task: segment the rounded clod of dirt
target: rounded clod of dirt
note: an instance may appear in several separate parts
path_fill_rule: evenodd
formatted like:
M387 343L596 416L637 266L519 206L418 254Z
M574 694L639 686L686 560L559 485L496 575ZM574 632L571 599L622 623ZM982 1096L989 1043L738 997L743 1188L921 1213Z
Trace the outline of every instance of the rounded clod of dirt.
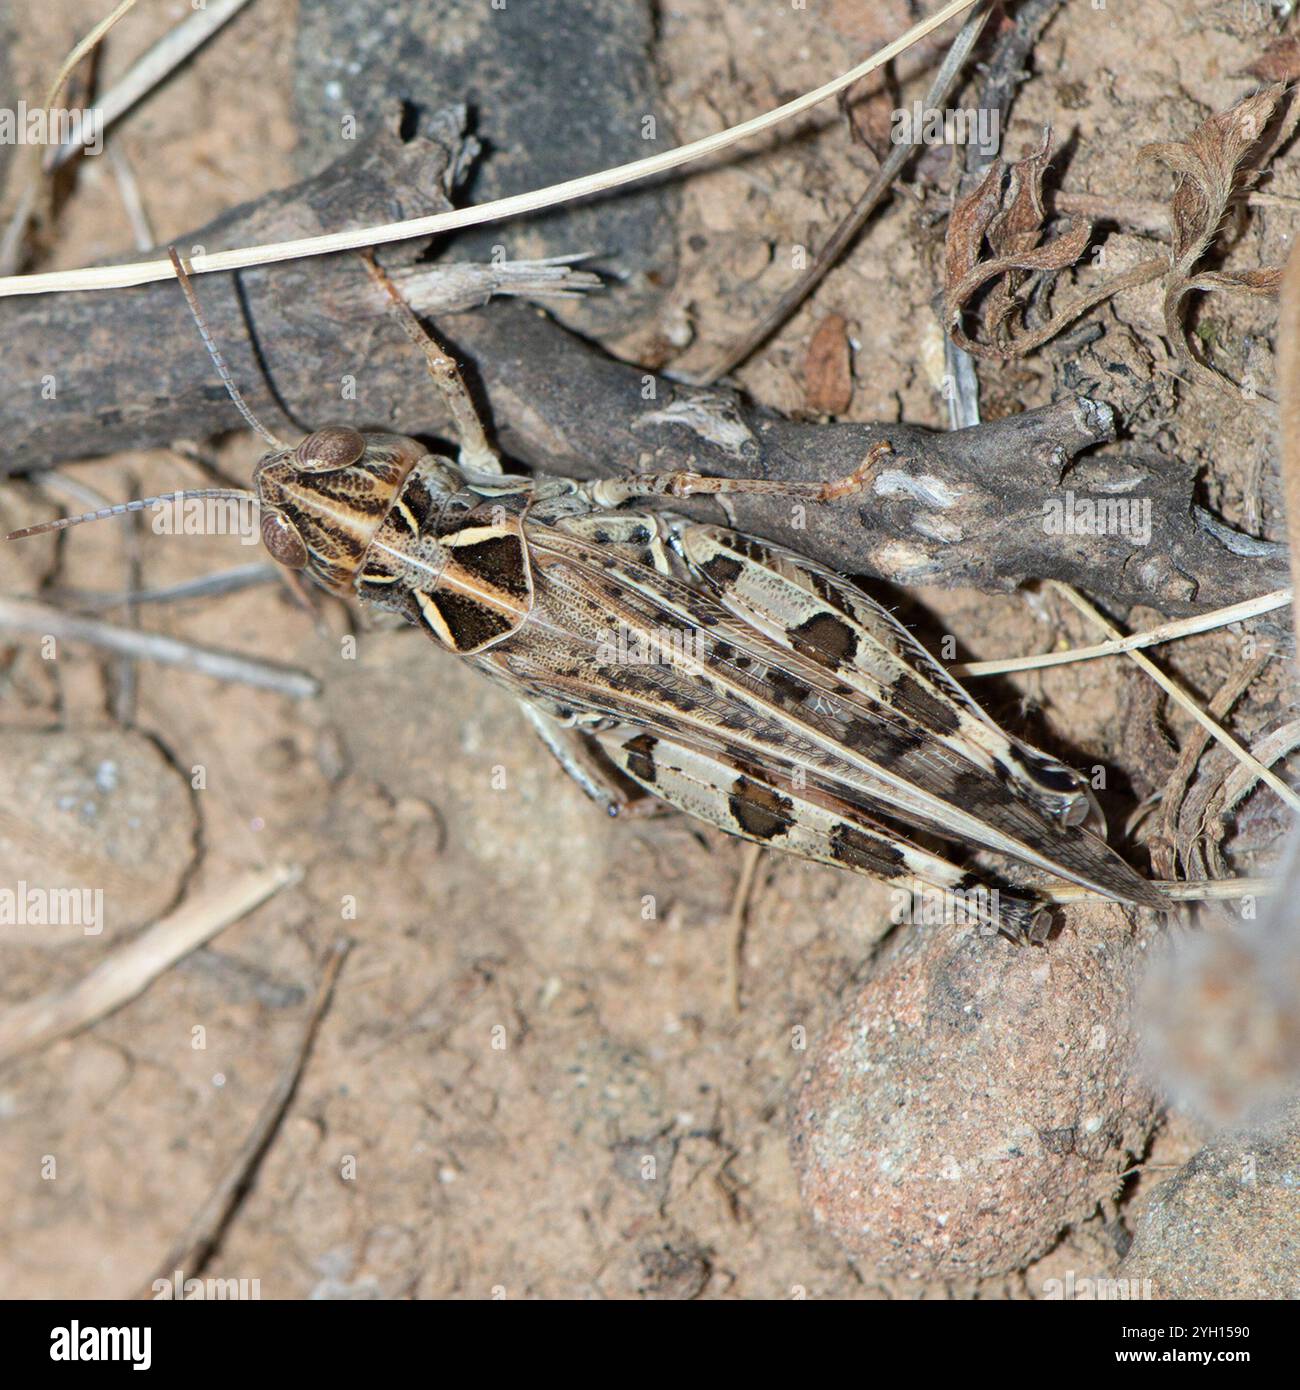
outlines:
M1134 1076L1134 1036L1128 1020L1134 967L1140 952L1117 907L1089 906L1045 947L1020 946L946 925L910 927L851 994L825 1037L814 1043L791 1105L791 1144L804 1202L816 1221L882 1276L987 1278L1018 1270L1050 1248L1064 1229L1094 1212L1099 1201L1116 1193L1130 1154L1141 1154L1151 1130L1156 1101Z
M1249 1132L1220 1136L1199 1152L1171 1178L1159 1186L1137 1216L1133 1243L1119 1271L1120 1277L1138 1281L1141 1297L1160 1299L1297 1299L1300 1293L1300 1105L1294 1102L1282 1116Z

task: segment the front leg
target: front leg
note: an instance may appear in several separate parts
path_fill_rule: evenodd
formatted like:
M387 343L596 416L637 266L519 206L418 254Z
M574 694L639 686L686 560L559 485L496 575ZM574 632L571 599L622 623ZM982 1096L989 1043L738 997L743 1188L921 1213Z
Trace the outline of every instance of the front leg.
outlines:
M467 472L482 476L496 476L503 472L499 456L489 443L485 427L454 360L422 325L391 279L378 263L371 250L360 253L373 280L388 296L391 309L407 336L425 357L429 373L441 392L452 418L459 448L459 461Z

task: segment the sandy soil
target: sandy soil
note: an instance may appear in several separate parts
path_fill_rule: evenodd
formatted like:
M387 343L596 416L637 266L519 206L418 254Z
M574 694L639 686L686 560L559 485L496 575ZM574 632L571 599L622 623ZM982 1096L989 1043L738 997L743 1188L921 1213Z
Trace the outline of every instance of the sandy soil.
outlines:
M294 1050L325 948L342 935L355 941L292 1106L207 1272L259 1281L263 1297L856 1297L1035 1296L1053 1271L1113 1271L1147 1178L1115 1178L1124 1202L1083 1219L1034 1267L974 1286L885 1280L850 1259L804 1215L787 1149L786 1095L817 1041L888 927L883 887L769 855L760 865L741 954L740 1012L732 1009L730 909L744 850L680 821L609 824L565 781L505 698L408 631L363 630L355 660L342 653L343 615L327 606L323 632L275 585L214 599L148 607L145 627L306 667L323 680L322 698L306 703L141 664L133 672L74 645L45 661L35 640L0 638L0 881L77 873L114 888L107 930L94 939L4 941L0 996L12 1003L79 979L116 945L170 906L253 865L300 864L304 880L191 956L110 1019L8 1066L0 1084L0 1296L123 1296L143 1285L224 1172ZM1005 137L1008 154L1021 155L1053 124L1069 189L1166 201L1170 176L1133 158L1138 143L1183 137L1249 88L1240 75L1276 33L1265 7L1225 3L1069 6L1047 31ZM791 282L790 244L819 244L868 178L874 157L825 109L797 140L683 181L679 279L655 324L612 347L700 369ZM159 241L292 177L290 0L260 0L124 125L119 139ZM1098 311L1106 335L1092 347L981 369L986 414L1025 408L1086 382L1117 406L1132 434L1206 465L1208 502L1244 525L1256 475L1261 533L1279 533L1269 419L1257 404L1189 388L1174 375L1153 288ZM804 348L826 315L843 315L853 346L850 418L946 423L933 365L942 343L930 305L943 238L926 201L902 195L741 379L755 397L789 412L805 409ZM769 5L760 20L721 0L678 0L661 14L659 61L679 138L714 131L825 79L904 26L910 5L837 0L815 16ZM996 682L991 709L1083 762L1116 768L1120 816L1158 780L1158 734L1135 671L1118 660ZM1077 616L1041 598L930 591L912 595L929 637L956 634L964 656L1004 655L1090 638ZM0 556L4 591L123 589L133 545L107 524ZM129 251L132 235L109 164L88 167L63 209L42 269ZM1200 309L1196 329L1226 371L1271 377L1271 303L1219 296ZM77 465L64 473L112 500L199 482L202 473L180 453L156 450ZM85 6L53 0L28 14L11 57L19 92L35 93L80 32ZM164 541L141 532L136 547L142 587L156 587L249 561L223 537ZM1270 265L1286 258L1300 177L1284 158L1232 261ZM1221 633L1179 645L1168 665L1206 697L1244 660L1239 634ZM175 19L165 7L141 6L106 47L104 81ZM1175 1114L1136 1160L1160 1177L1200 1143L1195 1123ZM1280 682L1270 670L1235 715L1247 739L1279 721ZM51 513L28 484L0 492L0 521L16 525ZM258 451L243 434L215 450L222 469L245 477ZM909 101L922 63L912 59L900 75ZM860 102L868 133L881 114L866 92Z

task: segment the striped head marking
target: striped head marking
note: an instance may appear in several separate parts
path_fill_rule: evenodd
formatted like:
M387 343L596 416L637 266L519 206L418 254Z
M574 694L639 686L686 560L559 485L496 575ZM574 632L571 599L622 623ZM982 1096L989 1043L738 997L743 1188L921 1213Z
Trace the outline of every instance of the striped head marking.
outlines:
M374 535L386 517L412 468L429 451L410 437L384 433L362 434L349 426L332 426L311 433L295 448L280 448L264 454L254 470L254 485L261 507L261 538L272 558L291 570L304 571L325 589L341 594L351 593L359 566Z

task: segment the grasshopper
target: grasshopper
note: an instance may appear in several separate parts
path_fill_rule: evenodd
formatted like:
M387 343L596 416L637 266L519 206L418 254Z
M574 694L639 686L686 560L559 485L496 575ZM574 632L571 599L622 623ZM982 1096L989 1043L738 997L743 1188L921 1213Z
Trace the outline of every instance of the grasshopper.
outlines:
M730 834L816 862L949 894L987 890L994 880L967 867L948 845L981 849L1127 903L1163 909L1167 900L1106 845L1085 778L1001 728L892 614L843 576L787 548L671 512L664 502L699 494L780 493L822 503L863 491L890 445L881 440L851 475L824 483L718 478L683 471L592 481L522 476L503 468L453 359L430 336L371 255L365 264L444 395L458 441L455 461L405 436L330 425L289 446L264 429L243 400L205 323L183 264L173 250L175 272L217 371L240 413L272 446L254 468L252 493L213 488L172 495L252 498L259 504L261 540L277 564L331 592L398 615L513 694L555 758L590 798L612 816L665 804ZM981 925L1019 939L1042 940L1050 919L1041 899L1023 885L1009 893L992 889ZM170 500L150 497L13 533L10 539Z

